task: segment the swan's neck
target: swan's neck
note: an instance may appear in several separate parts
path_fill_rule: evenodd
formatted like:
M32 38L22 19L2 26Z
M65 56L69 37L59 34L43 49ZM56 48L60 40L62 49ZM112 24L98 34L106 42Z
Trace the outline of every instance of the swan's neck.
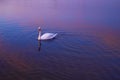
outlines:
M41 36L41 31L38 31L38 40L40 40Z
M37 32L39 33L39 36L41 36L41 31Z

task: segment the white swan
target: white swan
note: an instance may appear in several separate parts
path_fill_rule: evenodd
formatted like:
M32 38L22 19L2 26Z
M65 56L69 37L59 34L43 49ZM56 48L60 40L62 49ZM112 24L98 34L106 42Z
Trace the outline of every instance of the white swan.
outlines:
M43 33L45 34L41 35L41 27L38 27L38 40L49 40L55 38L57 35L57 33Z

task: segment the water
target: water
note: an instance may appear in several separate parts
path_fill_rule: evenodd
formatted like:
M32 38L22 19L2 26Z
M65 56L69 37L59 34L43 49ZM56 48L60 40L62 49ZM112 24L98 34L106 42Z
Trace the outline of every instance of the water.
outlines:
M70 0L69 2L61 0L55 0L49 1L47 0L43 1L39 0L24 1L22 0L18 2L16 0L6 1L1 1L0 10L0 80L119 80L120 78L120 49L119 24L120 19L119 11L119 7L118 2L120 1L115 0L115 2L111 0L110 2L104 1L97 2L93 0L89 1ZM58 35L55 39L48 41L40 41L42 42L37 41L38 32L37 31L38 26L42 26L42 33L51 32L58 33Z

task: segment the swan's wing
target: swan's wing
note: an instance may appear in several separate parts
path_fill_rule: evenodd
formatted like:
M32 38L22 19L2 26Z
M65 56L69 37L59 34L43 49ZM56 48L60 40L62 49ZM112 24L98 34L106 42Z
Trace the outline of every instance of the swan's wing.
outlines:
M57 33L56 34L52 33L46 33L42 35L41 38L43 40L51 39L55 37L56 37Z

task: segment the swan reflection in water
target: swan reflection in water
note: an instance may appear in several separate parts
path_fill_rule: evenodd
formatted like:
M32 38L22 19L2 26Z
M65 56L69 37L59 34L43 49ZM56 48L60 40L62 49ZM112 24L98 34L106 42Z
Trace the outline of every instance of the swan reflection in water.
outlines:
M42 41L38 40L38 51L42 50L41 49L41 42Z

